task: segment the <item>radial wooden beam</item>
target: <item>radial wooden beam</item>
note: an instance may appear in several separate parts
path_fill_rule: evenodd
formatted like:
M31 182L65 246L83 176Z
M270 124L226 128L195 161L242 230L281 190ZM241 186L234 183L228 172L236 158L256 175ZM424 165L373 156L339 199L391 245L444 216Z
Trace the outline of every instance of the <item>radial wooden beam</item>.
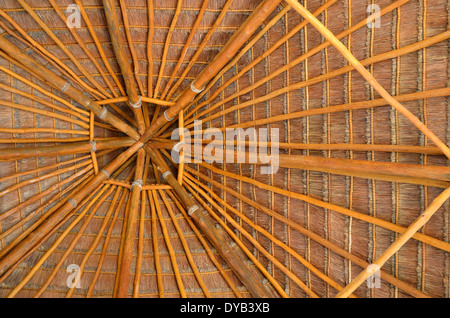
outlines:
M170 87L177 73L179 68L184 60L185 56L187 52L190 47L191 42L201 21L206 10L208 4L210 0L203 0L202 5L199 12L198 11L197 17L189 33L188 39L186 41L182 51L181 50L180 56L175 67L174 68L164 90L161 95L161 99L164 99L168 90Z
M111 0L103 0L103 4L111 40L116 59L120 67L123 78L125 83L126 91L128 95L130 107L131 107L135 115L138 125L138 131L142 134L145 129L145 125L142 112L142 101L138 95L135 83L133 77L132 69L125 52L123 43L121 40L121 35L118 18L115 5L115 1Z
M205 67L202 71L191 84L191 89L187 89L178 99L175 105L166 110L164 114L157 118L143 136L142 140L146 142L161 128L167 123L176 118L178 114L200 91L215 75L218 72L231 60L243 45L279 4L282 0L264 0L253 12L246 20L240 28L233 35L209 65Z
M196 205L187 192L178 182L161 158L157 155L153 149L149 148L144 148L151 159L156 165L164 180L171 185L188 212L194 222L214 246L220 254L233 270L242 282L252 294L255 297L274 297L255 276L245 263L238 255L230 243L230 238L224 233L215 228L213 221L207 212Z
M351 253L317 234L305 228L277 212L270 209L256 202L225 185L212 179L201 173L189 167L185 167L187 171L216 187L225 191L240 200L260 211L286 224L286 225L334 252L349 260L363 268L367 267L369 263ZM415 297L428 297L428 296L406 283L390 275L383 271L381 271L381 278Z
M215 167L204 162L203 162L198 164L215 173L241 181L242 181L255 186L261 189L269 191L292 198L297 199L316 206L364 221L390 230L402 234L406 229L406 228L379 218L375 217L359 212L334 204L327 202L302 194L266 184L267 183L260 182L253 179L232 173ZM417 233L412 237L415 239L426 244L433 246L444 251L450 252L450 244L446 242L421 233ZM193 173L193 170L186 166L185 169Z
M96 189L129 159L138 149L142 147L142 143L138 141L130 147L119 156L112 161L86 185L73 194L67 202L60 208L47 218L46 222L44 223L22 240L19 244L0 260L0 276L11 266L18 261L23 254L32 249L35 244L71 212L75 208L79 205L82 200Z
M213 119L237 110L266 101L289 92L313 85L350 72L355 68L351 64L347 66L289 85L273 91L263 96L232 106L201 119L204 123ZM186 128L192 128L194 120L211 113L215 109L224 104L240 96L253 90L286 71L310 57L317 52L317 48L326 48L326 45L321 44L293 61L276 70L267 76L255 83L223 99L192 117L186 120ZM376 55L358 62L363 66L367 66L410 53L448 39L450 36L450 31L446 31L416 43L397 49ZM423 94L423 98L434 97L431 93L448 94L443 88L410 94L402 95L403 98L414 98ZM376 101L382 105L389 105L390 103L384 98L380 99L346 104L351 110L354 107L370 107L371 103ZM304 112L322 111L322 109L312 109ZM400 101L393 97L399 104ZM336 106L329 106L330 109ZM285 114L287 117L291 114Z
M62 78L50 71L42 65L37 62L3 37L0 37L0 49L7 53L12 58L18 61L28 69L37 74L47 83L61 91L74 100L93 112L105 122L110 124L119 130L136 140L138 140L140 136L136 130L108 111L86 96L80 91L72 86Z
M278 154L277 163L278 167L317 171L342 175L381 180L434 186L444 188L450 187L450 167L442 166L423 165L399 163L375 161L359 160L339 158L327 158L316 156L290 155ZM184 154L187 158L210 162L229 162L227 163L240 162L251 163L259 165L269 164L265 161L266 156L250 151L236 151L232 149L228 151L220 147L215 148L213 157L204 153L196 153L195 146L191 146L191 153ZM229 154L232 160L230 161Z
M372 275L374 274L373 269L380 269L401 247L405 245L407 241L411 239L416 232L425 225L440 207L446 202L450 195L450 187L443 191L413 223L397 238L381 256L376 259L376 261L365 269L342 290L338 293L337 298L346 298Z
M93 77L84 67L73 54L66 46L52 31L40 17L33 9L25 0L16 0L28 13L32 18L56 44L69 58L71 61L81 72L95 87L97 91L95 93L99 96L104 96L109 97L111 96Z
M119 298L127 298L129 284L131 273L131 265L135 242L135 235L137 224L137 217L142 189L144 166L145 152L143 149L139 149L137 157L134 179L135 179L131 189L130 202L124 228L126 230L121 234L125 236L122 257L119 261L121 264L120 268L118 285L116 297Z
M440 148L447 158L450 158L450 149L422 122L405 107L401 104L384 89L373 76L352 54L340 40L313 15L296 0L286 0L291 6L323 35L335 47L372 87L375 90L393 107L402 114L427 137L438 147Z
M61 145L37 147L17 148L12 148L2 149L0 152L0 161L15 160L33 157L37 157L58 156L70 154L87 153L93 148L92 144L88 141L81 142L77 142ZM121 137L108 140L96 140L96 150L116 149L124 147L128 147L132 145L134 141L130 138Z

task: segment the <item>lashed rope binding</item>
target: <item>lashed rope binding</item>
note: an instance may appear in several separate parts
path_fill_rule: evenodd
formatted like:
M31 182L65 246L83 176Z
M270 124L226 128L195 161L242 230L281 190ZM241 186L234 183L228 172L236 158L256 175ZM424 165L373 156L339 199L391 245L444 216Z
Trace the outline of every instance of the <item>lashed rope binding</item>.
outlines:
M103 119L105 117L108 112L107 108L104 106L103 107L101 113L97 116L101 119Z
M135 180L131 185L130 190L132 190L134 186L138 186L142 192L142 189L143 183L142 179L137 179L139 180Z
M135 103L131 103L131 101L129 101L130 106L134 108L140 108L142 105L142 96L139 96L139 98L137 102Z
M196 81L192 81L190 85L190 89L195 93L198 94L202 92L203 91L205 87L204 87L201 89L197 89L194 84L195 82Z
M90 152L96 152L97 150L96 143L97 145L96 141L89 141L89 142L91 146Z
M65 93L69 88L69 87L72 85L68 82L67 81L61 89L61 93Z
M110 174L107 170L103 169L99 172L102 172L107 178L108 180L110 178Z

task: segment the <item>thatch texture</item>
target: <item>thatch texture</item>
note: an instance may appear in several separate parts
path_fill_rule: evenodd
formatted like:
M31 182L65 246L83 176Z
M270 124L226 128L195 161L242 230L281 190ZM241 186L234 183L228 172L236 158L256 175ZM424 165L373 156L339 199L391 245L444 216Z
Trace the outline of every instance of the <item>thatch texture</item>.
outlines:
M252 291L192 216L188 216L189 200L210 216L211 221L270 297L334 297L366 268L377 260L450 184L445 148L449 139L448 102L449 39L448 22L449 0L305 0L299 2L333 33L388 93L393 96L444 144L440 147L383 98L321 33L284 0L257 27L226 63L207 79L204 90L184 104L192 82L201 77L206 66L217 65L216 57L234 43L233 35L243 28L262 1L252 0L113 0L119 22L121 48L133 72L124 76L120 59L114 51L103 0L0 0L0 185L0 297L115 297L124 285L128 297L252 297ZM427 223L382 265L381 287L369 288L365 282L349 293L354 297L450 297L449 208L446 197ZM180 126L179 116L167 124L163 112L179 107L183 116L181 126L194 131L194 120L202 120L203 128L278 128L280 155L287 158L275 174L262 174L259 163L184 163L181 190L166 180L163 171L170 170L176 178L180 167L170 159L172 131ZM127 133L129 128L141 125L152 132L144 142L158 154L158 161L147 148L143 165L130 149L138 139ZM70 89L59 86L4 48L3 40L70 84ZM112 103L109 99L127 96L126 81L143 97L142 107L135 110L124 100ZM373 3L382 8L379 28L367 27L367 7ZM329 166L308 166L302 158L313 157L347 159L345 167L332 160ZM75 3L81 11L80 27L69 29L64 18ZM83 268L79 289L67 287L71 263ZM118 276L129 252L131 266L124 282ZM392 170L371 171L372 161L389 163ZM133 203L132 192L141 178L142 188ZM76 96L75 89L98 106L91 106ZM355 171L358 161L364 161L367 171ZM104 105L113 119L98 114ZM93 191L76 196L94 182ZM125 225L135 215L131 231ZM130 238L132 250L122 250ZM427 166L436 170L436 176L428 174ZM45 227L48 219L55 220L55 225ZM425 170L425 178L415 176ZM70 144L72 148L57 147Z

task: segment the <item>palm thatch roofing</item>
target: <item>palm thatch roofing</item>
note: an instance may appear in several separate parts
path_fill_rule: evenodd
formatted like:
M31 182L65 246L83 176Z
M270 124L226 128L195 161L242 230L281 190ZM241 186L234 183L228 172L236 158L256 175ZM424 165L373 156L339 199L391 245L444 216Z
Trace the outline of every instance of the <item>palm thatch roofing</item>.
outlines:
M139 0L0 0L0 297L361 297L450 297L449 195L450 189L449 148L449 67L448 32L450 1L439 0ZM223 133L230 128L279 130L279 139L268 139L279 151L279 168L264 174L264 162L215 162L187 153L194 141L184 147L179 164L171 154L174 144L196 129L203 131L212 128ZM242 150L249 157L252 145L249 141ZM173 133L178 127L182 133L173 141Z

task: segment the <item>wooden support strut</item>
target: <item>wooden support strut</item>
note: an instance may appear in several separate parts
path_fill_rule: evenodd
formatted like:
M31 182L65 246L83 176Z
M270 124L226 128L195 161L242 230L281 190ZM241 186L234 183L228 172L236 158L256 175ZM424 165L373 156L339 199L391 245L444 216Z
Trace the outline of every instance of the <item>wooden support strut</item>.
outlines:
M282 0L264 0L252 13L228 41L209 65L205 67L202 71L191 84L191 89L187 89L178 99L175 105L166 110L163 115L159 116L152 124L143 135L141 140L145 143L162 127L168 122L176 118L178 114L197 94L201 92L203 87L231 60L243 45L273 11Z
M52 72L23 52L17 47L3 37L0 37L0 48L12 58L18 61L28 69L35 73L46 82L50 85L60 90L64 89L64 93L71 98L93 112L105 122L110 124L127 135L138 141L140 135L136 130L111 113L107 111L107 109L103 107L103 108L94 101L72 86L73 85L67 86L65 80Z
M313 26L329 41L333 44L333 45L374 89L394 108L403 115L418 129L427 137L439 148L440 148L446 157L450 159L450 150L429 128L414 115L387 92L378 82L374 77L352 54L338 38L329 30L314 16L296 0L286 0L297 12Z
M209 214L204 210L197 206L188 194L185 189L181 186L162 160L153 149L144 146L144 148L151 159L156 165L164 180L171 185L185 207L188 213L194 222L206 236L224 259L255 298L277 297L268 291L260 281L258 281L252 272L238 255L230 243L230 238L224 233L215 228Z
M107 179L129 159L138 149L142 147L142 143L138 141L117 157L112 161L97 175L87 184L72 195L70 199L60 208L54 213L38 228L25 238L19 244L0 260L0 276L11 266L20 259L21 256L29 250L47 233L62 220L88 195L100 186L103 181Z
M425 225L441 206L446 202L450 195L450 187L442 192L420 215L386 250L382 255L377 258L373 264L365 269L342 290L336 295L336 298L346 298L372 275L375 274L376 269L380 269L407 241L411 239L416 232Z
M423 185L430 185L442 188L446 188L450 186L450 167L399 163L348 159L340 158L325 158L317 156L289 155L278 154L276 163L279 167L296 169L317 171L336 174L396 182L400 182ZM232 162L240 163L238 162L252 163L260 165L269 164L265 161L267 156L259 154L250 150L242 151L237 151L232 148L224 150L224 146L219 144L214 150L215 151L213 157L204 151L205 147L202 147L202 153L197 153L195 146L191 146L188 153L185 154L188 160L200 160L208 162L230 162L228 156L232 158ZM276 142L271 144L271 146L277 146ZM262 146L254 145L255 149ZM234 147L233 141L229 146Z
M135 235L137 224L137 217L142 189L144 166L145 152L143 149L139 149L136 163L135 178L131 188L130 204L129 205L125 227L124 226L125 232L121 234L125 236L122 257L120 260L121 264L119 274L118 287L116 297L119 298L123 298L127 297L130 278L131 263L132 259L135 240Z
M92 149L92 144L88 141L81 142L75 142L61 145L37 147L19 148L11 148L3 149L0 153L0 161L15 160L33 157L41 157L58 156L70 154L87 153ZM126 137L127 138L120 137L108 140L96 140L96 149L98 150L114 149L131 146L134 142L133 139Z
M113 0L103 0L103 4L111 40L117 61L120 67L129 99L129 104L135 115L138 125L138 130L141 134L145 131L145 127L142 110L142 99L138 96L136 87L134 83L133 75L131 66L124 51L124 47L121 40L121 36L117 14L115 5Z

